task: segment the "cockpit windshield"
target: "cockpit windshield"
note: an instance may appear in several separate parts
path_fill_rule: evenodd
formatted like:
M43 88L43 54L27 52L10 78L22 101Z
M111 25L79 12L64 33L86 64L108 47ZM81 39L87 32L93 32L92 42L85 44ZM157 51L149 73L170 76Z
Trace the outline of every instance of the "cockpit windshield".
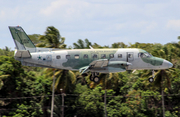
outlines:
M143 58L152 57L152 55L147 52L141 52L143 53L139 53L139 57Z

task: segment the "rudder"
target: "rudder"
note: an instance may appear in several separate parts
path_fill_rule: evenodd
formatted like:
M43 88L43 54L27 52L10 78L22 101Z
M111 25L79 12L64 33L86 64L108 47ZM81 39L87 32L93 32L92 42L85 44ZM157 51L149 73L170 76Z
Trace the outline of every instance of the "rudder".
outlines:
M22 27L18 26L9 26L10 31L16 46L17 50L29 50L29 52L34 52L36 51L36 47L25 32Z

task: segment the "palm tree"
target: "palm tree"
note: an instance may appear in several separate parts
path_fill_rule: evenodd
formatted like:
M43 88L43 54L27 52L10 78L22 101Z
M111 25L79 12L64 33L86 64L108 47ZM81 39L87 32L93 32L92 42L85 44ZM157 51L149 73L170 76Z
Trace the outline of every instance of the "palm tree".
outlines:
M91 46L94 48L105 48L107 47L103 47L96 43L95 43Z
M55 69L55 77L56 79L55 86L54 86L56 91L59 93L71 92L73 91L74 87L73 87L76 80L75 74L71 71L69 70L61 70ZM54 72L53 74L54 69L46 68L45 71L45 76L48 77L53 77ZM63 89L62 92L59 90L62 89Z
M89 46L93 45L91 43L91 41L90 43L88 39L84 39L86 40L84 41L80 39L76 42L78 43L73 43L74 49L89 49Z
M55 78L56 76L55 87L56 91L59 93L65 93L67 91L71 91L72 89L72 85L75 81L74 82L75 78L74 75L72 71L62 70L48 68L46 68L45 71L46 76L51 77L52 77L54 73L54 69L55 71ZM52 26L50 26L46 28L45 35L42 35L39 37L40 43L39 43L35 46L39 47L56 48L61 48L59 49L66 48L66 44L64 44L65 38L60 36L59 30ZM61 92L60 91L61 88L64 90ZM44 113L46 113L47 110L46 109ZM54 78L53 82L55 80ZM54 85L54 82L53 83Z
M41 42L37 44L38 47L42 47L55 48L59 48L61 49L66 47L66 44L64 44L65 38L60 36L59 30L52 26L50 26L46 28L45 35L41 35L39 38L39 39ZM62 70L55 69L55 74L56 80L55 87L56 91L60 93L59 87L60 88L62 88L64 92L68 90L65 90L72 85L70 85L68 84L74 83L74 73L72 71ZM46 71L45 72L46 76L51 76L49 77L53 76L53 69L49 68L48 68L44 70ZM66 80L66 77L73 77L71 78L67 78ZM69 80L71 81L68 81ZM67 84L64 84L65 83Z
M40 47L55 48L59 48L63 49L61 48L66 48L66 44L64 44L65 38L60 36L60 34L58 30L59 29L54 28L56 27L50 26L48 27L47 28L45 34L46 35L42 35L39 37L40 43L39 43L35 46Z

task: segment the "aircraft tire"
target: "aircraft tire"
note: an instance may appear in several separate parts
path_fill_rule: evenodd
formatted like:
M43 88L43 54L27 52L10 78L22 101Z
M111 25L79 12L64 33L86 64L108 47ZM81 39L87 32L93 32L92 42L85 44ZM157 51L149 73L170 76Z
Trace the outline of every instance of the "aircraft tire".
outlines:
M97 83L101 82L100 81L100 78L97 76L94 77L94 82Z
M150 83L154 82L154 78L152 77L151 77L148 79Z
M90 79L90 81L94 81L94 76L93 78L91 74Z

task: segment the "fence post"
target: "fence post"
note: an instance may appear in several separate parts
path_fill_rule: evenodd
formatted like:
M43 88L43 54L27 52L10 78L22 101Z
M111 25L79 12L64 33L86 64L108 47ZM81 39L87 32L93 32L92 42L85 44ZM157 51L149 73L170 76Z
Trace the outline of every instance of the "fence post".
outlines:
M164 71L165 70L161 70L161 89L162 101L162 107L163 113L163 117L165 117L165 113L164 102L164 92L163 89L164 91L163 84L163 77L164 73L163 75Z

